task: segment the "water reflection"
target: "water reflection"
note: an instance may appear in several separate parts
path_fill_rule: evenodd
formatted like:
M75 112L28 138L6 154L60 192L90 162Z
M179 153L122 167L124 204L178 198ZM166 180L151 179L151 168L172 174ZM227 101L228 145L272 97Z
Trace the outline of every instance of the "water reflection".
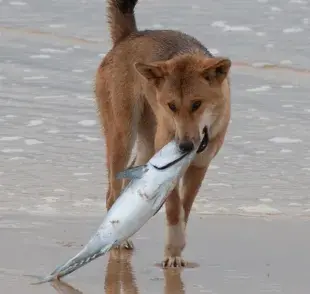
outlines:
M112 250L110 253L104 283L104 293L109 294L137 294L142 293L139 289L131 261L132 253L126 250ZM181 278L181 270L175 269L163 270L164 278L164 287L163 291L159 291L159 293L170 294L185 294L184 285ZM55 281L51 283L54 289L61 294L89 294L72 287L71 285L61 280L62 281Z

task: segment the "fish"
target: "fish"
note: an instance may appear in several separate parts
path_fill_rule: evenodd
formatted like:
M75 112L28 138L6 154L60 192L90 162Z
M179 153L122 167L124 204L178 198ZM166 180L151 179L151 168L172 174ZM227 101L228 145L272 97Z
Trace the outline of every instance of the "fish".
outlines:
M106 214L101 224L97 230L80 252L63 264L59 266L50 274L45 277L30 275L34 277L40 280L31 284L40 284L57 280L73 272L97 258L105 254L114 247L118 246L133 235L155 215L159 212L166 200L169 194L175 187L201 146L196 146L191 152L184 152L179 149L177 142L173 139L167 144L154 154L152 158L144 165L132 167L120 172L116 176L117 179L129 179L129 183L124 187L119 196L112 206ZM200 145L206 143L202 141Z

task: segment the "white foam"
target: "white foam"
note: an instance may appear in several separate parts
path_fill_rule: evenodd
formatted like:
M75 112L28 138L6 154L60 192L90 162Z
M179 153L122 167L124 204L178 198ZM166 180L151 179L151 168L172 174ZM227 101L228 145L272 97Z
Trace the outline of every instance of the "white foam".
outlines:
M253 62L252 65L253 67L260 68L272 65L271 63L265 62Z
M0 76L0 80L6 80L6 77L4 76Z
M77 172L72 174L75 176L81 176L92 175L92 173L87 173Z
M52 48L43 48L39 50L44 53L67 53L67 51L65 50L56 49Z
M310 167L303 167L302 170L310 171Z
M34 99L55 99L66 98L69 96L67 95L41 95L39 96L34 96Z
M262 202L267 203L271 203L274 201L270 198L260 198L259 200Z
M290 153L293 151L289 149L282 149L281 148L280 153Z
M310 114L310 109L304 109L305 112L309 112Z
M200 9L200 6L199 5L195 5L195 4L190 7L193 9Z
M100 139L101 138L92 137L85 135L82 134L78 135L78 137L83 139L87 141L93 142L94 141L99 141Z
M43 197L44 200L48 203L54 203L58 201L59 199L59 197L56 197L50 196L48 197Z
M96 121L94 120L84 120L80 121L77 123L83 126L88 126L86 127L91 126L92 126L96 125Z
M40 76L35 76L23 77L24 80L37 80L48 79L48 77L42 75Z
M219 169L221 167L214 165L210 164L208 169L211 170Z
M26 2L18 1L10 1L9 4L15 6L24 6L28 4Z
M264 46L264 47L269 48L274 48L274 44L270 43L269 43L265 45Z
M256 32L256 35L260 37L266 36L266 33L264 32Z
M302 4L306 4L309 2L306 0L291 0L288 2L293 3Z
M85 71L81 69L73 69L72 72L77 73L82 73Z
M261 92L268 91L272 88L268 85L262 85L262 86L254 88L250 88L245 91L249 92Z
M252 29L248 27L244 26L231 26L227 25L223 30L224 31L231 31L246 32L252 31Z
M228 213L229 211L229 209L224 207L220 207L216 209L216 212L221 213Z
M1 152L6 153L17 153L24 152L24 150L19 148L14 148L16 149L12 148L5 148L7 149L2 149Z
M294 202L293 203L289 203L288 206L293 207L298 207L302 206L302 204Z
M211 187L231 187L231 185L223 183L208 183L207 185Z
M281 106L284 108L292 108L295 106L291 104L286 104Z
M37 126L43 124L43 120L30 120L27 126Z
M290 28L283 29L283 33L297 33L302 32L305 30L299 27L292 27Z
M261 214L282 214L280 213L282 212L277 209L269 206L265 204L259 204L255 206L242 206L237 209L239 210L246 213Z
M16 160L23 160L27 158L23 157L17 156L18 157L13 157L8 160L18 161Z
M60 132L60 130L56 129L51 129L47 131L47 133L54 134L56 134Z
M47 59L51 58L51 56L46 54L38 54L34 55L31 55L30 58L35 59Z
M294 63L290 60L281 60L280 63L282 65L291 65Z
M263 150L259 150L254 152L256 153L254 154L264 154L267 152Z
M276 6L271 6L270 9L271 11L276 12L281 12L282 10L282 9Z
M53 190L55 192L65 192L65 190L63 189L58 188Z
M50 24L49 27L52 28L65 28L66 26L66 24Z
M157 24L153 24L152 27L155 29L159 29L163 28L163 25L158 23Z
M286 89L290 88L294 88L294 86L292 85L281 85L281 88L288 88Z
M224 21L214 21L211 25L212 27L216 27L223 28L226 26L226 22Z
M234 31L245 32L252 31L252 29L246 26L233 26L227 25L225 21L216 21L211 24L212 27L216 27L221 28L224 32L229 31Z
M275 137L268 140L269 141L275 143L283 144L298 143L303 141L301 139L297 139L285 137Z
M6 118L14 118L18 117L15 115L9 114L4 116Z
M50 215L55 214L57 213L56 209L53 208L47 204L39 204L41 205L36 205L36 210L28 211L34 214L46 215Z
M26 139L25 142L25 144L29 146L34 145L41 144L44 142L34 139Z
M12 137L9 136L7 137L0 137L0 141L15 141L20 139L23 137L15 136L10 136Z

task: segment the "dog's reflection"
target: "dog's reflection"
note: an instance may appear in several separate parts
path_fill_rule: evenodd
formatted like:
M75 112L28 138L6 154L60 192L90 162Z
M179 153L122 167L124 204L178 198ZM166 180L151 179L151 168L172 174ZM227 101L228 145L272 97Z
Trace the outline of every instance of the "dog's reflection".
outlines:
M104 285L105 293L110 294L138 294L140 293L134 272L131 264L132 252L124 249L116 249L109 252L110 253L106 272ZM177 269L170 269L168 270L164 270L164 278L165 284L163 294L185 294L184 285L181 278L181 270ZM66 283L61 280L58 280L51 283L53 287L58 293L63 294L83 294L83 293L70 285ZM144 289L142 293L145 293Z

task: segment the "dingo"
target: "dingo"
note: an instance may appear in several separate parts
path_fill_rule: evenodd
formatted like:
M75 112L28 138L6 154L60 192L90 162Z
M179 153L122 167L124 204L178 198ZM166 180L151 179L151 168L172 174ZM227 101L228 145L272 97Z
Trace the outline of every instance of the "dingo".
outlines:
M107 11L108 20L113 47L103 59L96 73L95 94L106 143L106 149L109 186L106 198L107 210L111 207L125 183L115 178L116 174L127 167L134 145L137 145L137 153L133 165L144 165L154 154L174 137L182 150L190 150L208 138L206 148L199 151L176 188L172 191L165 204L167 225L165 252L163 267L178 267L186 264L182 257L182 251L185 246L185 229L193 203L211 161L221 148L230 120L230 87L228 76L231 65L230 59L222 57L215 57L196 39L181 32L170 30L152 30L138 31L133 10L138 0L107 0ZM129 249L134 248L132 243L129 239L123 246Z

